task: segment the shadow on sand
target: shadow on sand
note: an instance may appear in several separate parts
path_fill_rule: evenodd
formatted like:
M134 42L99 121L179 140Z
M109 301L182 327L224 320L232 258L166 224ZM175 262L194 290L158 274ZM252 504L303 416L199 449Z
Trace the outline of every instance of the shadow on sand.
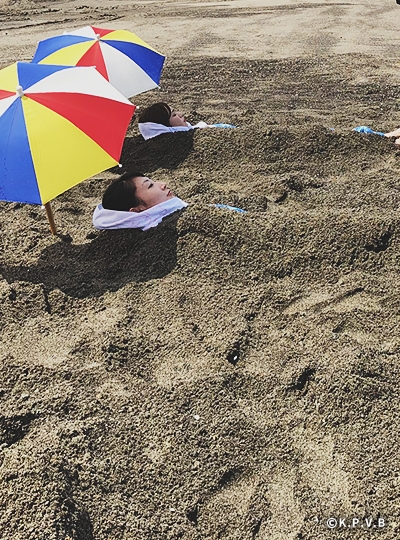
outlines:
M61 242L55 244L43 250L37 264L29 266L3 266L0 270L3 277L9 283L20 281L42 284L47 292L57 288L70 296L81 298L99 296L108 291L116 291L129 282L141 282L164 277L172 271L176 264L176 250L177 238L176 223L180 213L178 212L166 218L158 227L145 232L135 229L114 230L101 232L98 237L88 244L77 245Z
M120 161L123 167L121 169L117 167L111 170L117 174L130 170L141 170L149 174L160 168L169 170L177 168L183 162L184 162L193 149L193 144L194 130L187 132L180 132L162 135L146 141L140 136L128 137L125 140Z

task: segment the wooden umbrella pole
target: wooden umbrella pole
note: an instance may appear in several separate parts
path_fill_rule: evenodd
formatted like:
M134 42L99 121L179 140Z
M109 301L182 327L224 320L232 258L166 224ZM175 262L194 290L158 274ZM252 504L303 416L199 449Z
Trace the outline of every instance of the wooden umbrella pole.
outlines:
M53 235L55 235L57 232L53 214L50 202L48 202L43 206L45 206L47 217L50 225L50 229Z

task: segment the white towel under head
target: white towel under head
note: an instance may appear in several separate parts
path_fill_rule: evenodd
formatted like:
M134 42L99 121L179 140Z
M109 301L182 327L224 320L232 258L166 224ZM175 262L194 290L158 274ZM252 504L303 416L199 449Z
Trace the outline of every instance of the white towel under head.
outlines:
M188 206L188 204L177 197L173 197L146 210L139 212L119 211L104 209L100 203L96 208L93 215L93 224L95 228L100 230L109 229L139 228L145 231L156 226L167 216L179 210Z
M139 130L141 134L145 140L152 138L165 133L170 133L184 131L189 131L196 128L215 127L210 125L209 125L202 121L201 121L194 125L189 124L189 122L187 126L180 126L172 127L152 122L138 123Z

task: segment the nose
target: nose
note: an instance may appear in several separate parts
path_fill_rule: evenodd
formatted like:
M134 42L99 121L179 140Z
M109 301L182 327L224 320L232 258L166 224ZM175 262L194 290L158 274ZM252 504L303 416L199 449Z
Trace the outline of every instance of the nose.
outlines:
M161 186L160 186L162 190L165 190L167 187L166 183L161 183Z

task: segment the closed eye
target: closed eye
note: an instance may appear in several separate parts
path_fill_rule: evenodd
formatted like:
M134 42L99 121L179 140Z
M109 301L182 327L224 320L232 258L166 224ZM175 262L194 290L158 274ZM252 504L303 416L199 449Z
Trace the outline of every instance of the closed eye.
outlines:
M149 184L148 189L149 189L154 186L154 183L150 183L152 184Z

